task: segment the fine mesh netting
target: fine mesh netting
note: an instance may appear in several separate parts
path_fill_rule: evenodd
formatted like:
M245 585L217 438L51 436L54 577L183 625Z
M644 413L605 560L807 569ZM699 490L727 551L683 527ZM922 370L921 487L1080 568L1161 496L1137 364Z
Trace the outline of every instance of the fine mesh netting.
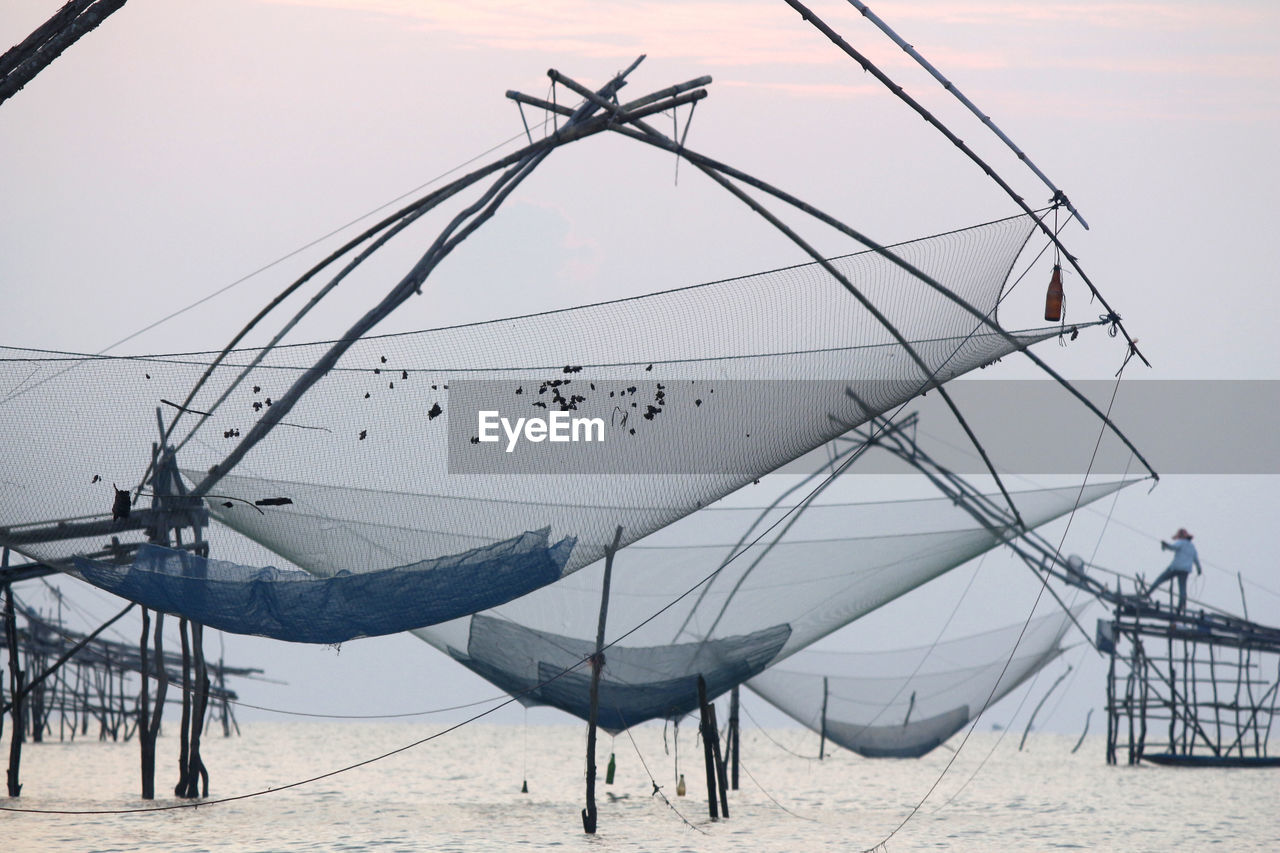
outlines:
M599 560L620 526L624 546L690 513L917 394L925 382L941 383L1057 331L1022 333L1013 344L879 254L865 251L834 262L911 342L927 372L857 300L813 264L631 299L488 323L357 340L265 437L199 501L151 496L152 445L213 359L212 353L105 358L4 349L0 363L0 439L8 450L0 477L0 542L154 607L181 611L198 586L204 623L226 630L295 639L271 611L302 606L295 590L302 577L252 571L265 564L336 580L314 600L329 605L307 615L312 637L327 642L404 629L404 618L381 623L378 614L398 604L414 577L448 591L418 624L453 618L508 600ZM235 351L191 401L182 416L161 466L173 491L197 485L329 348L329 343ZM992 312L1032 223L1018 217L896 246L893 250L983 312ZM542 416L561 409L601 420L604 440L590 447L529 443L528 452L507 456L501 443L481 443L456 392L463 385L483 405L517 416ZM136 547L183 520L198 522L202 541L158 542L135 561ZM133 527L110 520L114 485L138 489ZM352 586L344 574L393 571L395 583ZM166 544L193 550L206 541L212 558L162 551Z
M766 536L729 563L707 584L680 598L728 559L745 530L764 530L787 510L714 506L701 511L616 554L608 601L605 662L600 681L599 725L615 732L653 717L676 717L698 706L696 680L701 675L713 697L884 604L997 545L1016 530L985 528L950 497L920 500L809 505L783 536ZM528 704L547 704L586 718L590 675L583 669L561 675L594 652L604 567L600 563L505 605L462 619L413 632ZM1028 525L1040 525L1101 497L1126 485L1119 481L1088 485L1020 492L1012 495Z
M1031 620L1019 643L1020 624L923 647L872 653L838 653L807 650L748 681L749 688L815 732L825 732L827 738L866 757L920 757L940 745L980 713L989 701L993 704L1061 654L1060 642L1071 624L1070 614L1061 611Z

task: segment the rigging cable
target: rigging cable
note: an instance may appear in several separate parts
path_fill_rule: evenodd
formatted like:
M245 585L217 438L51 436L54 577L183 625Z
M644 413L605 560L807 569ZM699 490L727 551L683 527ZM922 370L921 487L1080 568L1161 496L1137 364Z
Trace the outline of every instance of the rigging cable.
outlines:
M740 709L756 726L758 731L767 739L781 750L795 757L808 761L817 761L822 760L817 756L803 755L787 747L772 737L764 727L760 725L744 704L740 704Z
M434 184L485 156L503 148L521 138L525 134L516 134L461 163L412 188L295 249L261 266L192 303L161 318L98 351L98 355L104 354L136 337L209 301L260 274L320 244L408 197ZM548 120L543 120L544 129Z
M980 111L975 104L956 87L950 80L946 78L911 45L906 42L867 6L858 0L848 0L851 4L941 84L946 90L950 92L1012 150L1017 157L1053 192L1053 199L1066 205L1073 215L1079 218L1083 227L1088 230L1089 226L1060 189L1042 172L1016 144L994 124L990 117Z
M865 71L871 74L926 121L940 132L1002 188L1010 198L1026 213L1032 212L1025 200L1014 191L999 175L951 131L867 58L855 49L844 39L809 9L797 0L785 0L789 5L838 47L857 62ZM1093 295L1115 319L1116 328L1124 335L1132 350L1149 368L1151 364L1137 349L1135 340L1122 325L1119 318L1080 266L1076 258L1064 249L1060 241L1047 227L1041 224L1041 230L1060 248L1070 264Z
M299 255L408 197L434 184L485 156L509 145L520 138L520 133L483 151L421 184L389 200L360 216L257 268L226 285L98 350L94 355L102 356L117 347L205 303L272 268ZM31 390L73 368L69 366L29 387L25 387L25 381L0 399L0 405L6 403L21 392ZM543 129L549 121L544 118Z
M956 750L926 793L895 828L879 842L866 850L887 849L887 844L919 811L949 771L975 729L982 713L989 707L999 684L1012 662L1017 649L1048 586L1048 573L1040 577L1041 583L1036 598L1024 622L1022 629L1011 650L1004 667L982 709L969 727ZM1068 515L1066 525L1055 549L1055 558L1059 557L1082 498L1103 437L1118 390L1124 369L1129 360L1128 356L1118 371L1104 418L1104 424L1099 433L1072 510Z
M816 823L816 819L803 816L787 808L768 792L754 776L744 762L739 757L738 762L739 766L767 798L783 811L792 816L798 819Z
M993 755L1008 732L1012 730L1012 724L1021 712L1027 700L1031 694L1043 670L1036 673L1027 687L1010 717L1009 724L1002 728L999 735L991 748L966 780L944 803L934 810L933 814L936 814L953 802L959 795L973 780Z
M703 834L707 834L704 830L690 822L671 802L653 776L629 728L624 729L633 746L645 772L651 782L652 788L651 796L658 795L662 800L681 820L688 827ZM615 711L621 716L621 711L615 707Z
M402 753L450 733L491 714L524 696L550 684L588 663L594 656L588 656L535 685L512 695L503 702L433 734L396 749L305 779L280 786L243 794L209 800L130 809L67 810L18 808L0 805L0 811L19 813L76 815L101 814L122 814L167 811L240 801L302 786L336 776ZM634 626L603 646L602 651L610 649L660 616L717 576L738 556L746 552L786 519L797 507L792 507L776 521L761 532L759 536L742 551L724 562L688 589ZM905 401L898 409L895 416L906 406Z

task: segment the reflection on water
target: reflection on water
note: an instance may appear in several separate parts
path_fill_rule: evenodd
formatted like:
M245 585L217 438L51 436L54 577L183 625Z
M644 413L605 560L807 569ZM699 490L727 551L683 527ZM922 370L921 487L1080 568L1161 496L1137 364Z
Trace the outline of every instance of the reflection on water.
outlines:
M279 850L391 851L544 849L617 850L847 850L871 847L897 826L937 777L953 753L943 748L920 760L867 760L831 747L823 763L788 754L757 731L743 732L744 767L790 814L775 805L746 772L730 800L731 820L708 822L700 747L686 726L679 753L690 796L676 798L674 757L664 753L662 726L642 726L634 733L643 757L676 807L697 829L690 829L657 797L627 735L613 742L618 769L615 785L599 785L600 832L594 840L581 833L585 726L541 726L522 728L475 724L379 762L289 790L195 809L124 815L51 815L0 813L4 850L166 851ZM1273 805L1280 770L1184 769L1106 767L1098 738L1070 755L1074 737L1034 734L1020 754L1014 737L1004 739L972 782L966 782L996 743L996 733L975 733L928 802L892 841L889 849L1044 850L1063 848L1142 850L1273 850L1280 832ZM212 736L203 743L215 798L285 786L393 750L434 733L428 726L391 724L248 723L239 738ZM74 743L25 744L22 756L23 797L3 805L66 811L147 807L137 796L138 745L81 740ZM165 737L159 745L158 791L166 792L176 777L176 737ZM816 754L816 736L798 729L770 732L775 740L801 754ZM601 776L612 744L606 734L600 745ZM530 794L518 793L527 774Z

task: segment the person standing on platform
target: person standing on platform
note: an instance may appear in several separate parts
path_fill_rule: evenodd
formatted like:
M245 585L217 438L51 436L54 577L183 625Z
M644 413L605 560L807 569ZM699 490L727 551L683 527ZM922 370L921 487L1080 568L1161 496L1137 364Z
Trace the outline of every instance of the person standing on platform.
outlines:
M1161 541L1162 550L1174 550L1174 556L1170 564L1159 577L1155 580L1147 591L1149 597L1163 582L1176 580L1179 588L1179 597L1176 610L1179 614L1185 612L1187 578L1193 566L1198 575L1203 573L1197 551L1192 542L1193 537L1185 528L1181 528L1174 534L1172 543Z

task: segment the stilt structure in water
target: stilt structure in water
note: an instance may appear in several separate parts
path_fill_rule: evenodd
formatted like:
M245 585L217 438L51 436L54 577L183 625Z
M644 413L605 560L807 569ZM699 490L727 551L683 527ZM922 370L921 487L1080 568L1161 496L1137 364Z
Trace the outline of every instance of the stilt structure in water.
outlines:
M1099 621L1097 644L1110 657L1107 680L1107 728L1106 759L1109 764L1146 762L1187 766L1280 766L1280 756L1268 755L1268 741L1280 697L1280 630L1241 618L1212 612L1179 613L1144 597L1116 595L1112 619Z
M100 741L128 741L137 735L142 748L143 797L154 796L154 743L159 731L163 706L169 702L190 704L191 691L180 697L167 693L169 683L182 683L183 655L165 650L160 642L163 614L156 615L154 647L103 638L102 634L135 606L131 604L89 634L69 629L58 615L47 615L14 599L14 584L55 572L52 568L29 564L9 566L6 558L0 577L4 601L4 624L0 636L0 667L5 671L0 691L0 736L7 730L10 740L7 784L9 796L19 796L21 747L24 742L39 743L56 736L60 742L95 736ZM227 679L260 676L262 669L226 666L221 660L207 667L211 682L207 700L216 711L201 720L203 727L220 721L224 735L240 731L231 706L238 694L226 686ZM143 637L149 633L152 614L143 610Z

